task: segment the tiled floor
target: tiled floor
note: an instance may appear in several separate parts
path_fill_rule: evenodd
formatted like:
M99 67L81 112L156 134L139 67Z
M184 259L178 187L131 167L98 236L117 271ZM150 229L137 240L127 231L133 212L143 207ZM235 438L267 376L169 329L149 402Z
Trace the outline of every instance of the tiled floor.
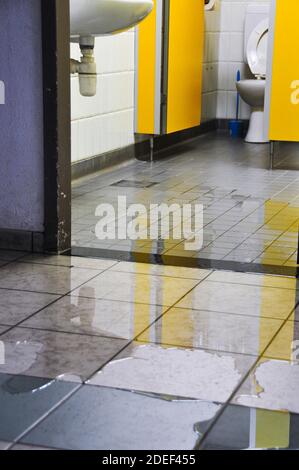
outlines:
M0 449L134 449L196 449L299 448L299 283L295 278L120 262L109 260L2 253L0 255L6 264L0 270Z
M211 133L172 150L170 155L152 164L137 161L117 170L103 172L88 178L75 182L73 189L73 247L86 247L94 254L100 254L96 250L104 250L112 256L128 260L125 254L134 253L133 259L143 260L145 256L157 254L169 259L177 258L177 264L190 266L191 260L202 259L200 266L217 266L214 260L229 263L232 267L235 262L277 267L282 266L295 269L297 262L299 213L299 150L297 144L281 144L277 152L275 170L269 171L269 145L245 144L242 140L234 141L224 134ZM153 241L148 238L135 241L123 240L100 240L96 237L95 228L100 218L95 215L96 207L103 203L111 203L116 209L118 196L126 196L128 203L141 203L149 209L150 204L203 204L203 247L199 250L186 250L184 239L175 239L174 234L164 240L162 233L159 240ZM143 238L149 237L150 222L139 217L138 223L145 225ZM116 221L118 225L123 219L123 212Z

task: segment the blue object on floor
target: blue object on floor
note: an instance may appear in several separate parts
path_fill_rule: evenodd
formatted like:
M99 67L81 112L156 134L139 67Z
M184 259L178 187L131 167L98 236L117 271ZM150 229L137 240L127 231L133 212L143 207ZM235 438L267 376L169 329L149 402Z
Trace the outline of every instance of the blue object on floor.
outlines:
M240 96L238 92L237 91L237 96L236 113L236 120L239 120L239 112ZM236 81L239 82L241 79L241 74L239 70L238 69Z
M236 109L236 119L229 122L230 136L233 138L243 137L244 133L244 125L243 121L239 120L239 112L240 96L238 92L237 94ZM241 74L239 70L238 69L236 80L237 82L241 80Z
M244 125L243 121L239 120L231 120L229 123L230 136L233 138L243 137L244 133Z

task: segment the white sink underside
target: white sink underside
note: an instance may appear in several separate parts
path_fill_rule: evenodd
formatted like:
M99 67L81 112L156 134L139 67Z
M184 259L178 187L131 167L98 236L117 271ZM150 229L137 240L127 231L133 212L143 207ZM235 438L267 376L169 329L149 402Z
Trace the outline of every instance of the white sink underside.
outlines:
M134 26L147 16L153 8L153 0L70 0L71 28L71 38L75 39L81 36L98 36L111 34L123 31L129 29Z

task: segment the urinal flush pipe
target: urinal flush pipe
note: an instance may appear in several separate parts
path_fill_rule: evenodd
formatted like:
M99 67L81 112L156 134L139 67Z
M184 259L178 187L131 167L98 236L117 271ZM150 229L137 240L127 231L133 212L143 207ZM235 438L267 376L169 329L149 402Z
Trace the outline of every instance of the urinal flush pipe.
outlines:
M82 96L91 97L96 95L97 89L97 69L94 56L95 38L92 36L81 36L79 40L79 44L81 51L82 56L80 61L75 60L71 58L71 73L79 73L79 83L80 93Z

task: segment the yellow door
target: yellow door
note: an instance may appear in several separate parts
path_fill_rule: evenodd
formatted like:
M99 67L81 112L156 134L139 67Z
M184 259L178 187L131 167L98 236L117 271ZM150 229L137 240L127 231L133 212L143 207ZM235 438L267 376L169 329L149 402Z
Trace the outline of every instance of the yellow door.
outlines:
M299 141L299 61L298 57L299 45L298 22L299 4L298 0L277 0L273 4L274 9L276 5L274 24L274 38L272 68L267 74L271 83L270 98L269 133L270 140L274 140Z
M140 24L137 30L136 41L135 117L135 132L142 134L156 134L171 133L200 125L201 113L202 89L202 71L204 40L204 0L155 0L155 8L146 20Z
M167 133L170 133L200 125L201 119L202 71L204 40L204 0L170 0L169 27L169 46L168 69L167 124Z

